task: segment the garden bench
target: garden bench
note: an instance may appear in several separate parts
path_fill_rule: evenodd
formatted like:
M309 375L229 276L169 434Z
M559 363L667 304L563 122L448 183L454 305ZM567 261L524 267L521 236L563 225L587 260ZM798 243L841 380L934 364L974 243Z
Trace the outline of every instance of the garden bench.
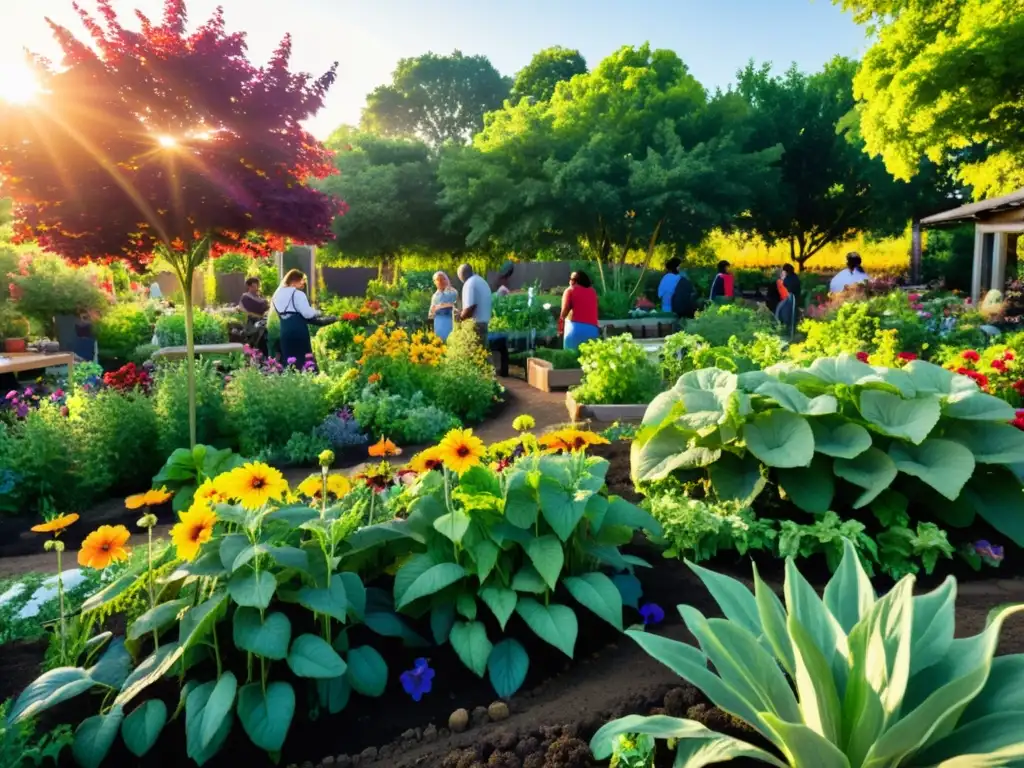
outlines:
M244 345L239 343L224 343L220 344L212 344L194 345L195 355L225 355L242 354L244 350ZM151 357L155 359L161 358L171 360L178 360L186 358L187 350L185 346L175 346L173 347L165 347L154 351Z

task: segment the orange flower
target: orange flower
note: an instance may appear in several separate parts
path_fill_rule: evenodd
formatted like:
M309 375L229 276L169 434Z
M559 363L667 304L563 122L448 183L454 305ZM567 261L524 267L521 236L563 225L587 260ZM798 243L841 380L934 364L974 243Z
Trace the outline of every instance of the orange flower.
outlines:
M368 378L368 382L372 384L373 383L378 383L382 378L380 373L372 373Z
M564 451L569 452L582 451L592 445L608 444L608 440L594 432L569 428L546 434L538 438L538 443L549 451Z
M189 510L179 515L180 521L171 529L171 537L176 549L178 557L184 560L194 560L203 544L211 540L217 519L216 514L202 503L195 505Z
M165 503L171 499L174 494L166 489L166 486L161 488L148 491L144 495L144 502L145 506L157 506Z
M379 442L369 447L368 452L370 456L376 458L401 455L402 451L391 440L382 437Z
M127 509L132 510L139 509L146 505L146 493L140 493L138 494L133 494L125 499L125 505Z
M129 530L122 525L115 526L103 525L88 535L82 545L82 549L78 552L78 561L79 565L100 570L104 569L114 562L128 559L129 553L125 546L130 536Z
M31 531L41 533L54 533L55 536L59 536L65 529L80 519L77 513L70 513L48 520L42 524L31 527Z

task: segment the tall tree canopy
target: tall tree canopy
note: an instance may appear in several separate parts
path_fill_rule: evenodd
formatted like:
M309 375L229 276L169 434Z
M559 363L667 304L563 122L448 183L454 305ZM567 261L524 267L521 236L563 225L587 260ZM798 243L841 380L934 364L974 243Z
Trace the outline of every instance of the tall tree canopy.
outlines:
M449 225L465 226L470 247L497 243L505 247L531 248L550 242L577 243L582 239L599 259L635 246L652 248L659 239L680 245L696 244L714 227L728 227L734 216L750 205L753 187L764 182L768 164L779 155L776 150L748 153L743 150L743 122L735 117L747 109L735 94L710 98L675 53L643 47L625 47L601 62L595 70L556 89L550 101L512 104L488 117L488 125L470 147L448 151L442 158L440 172Z
M934 172L912 184L894 180L880 159L872 159L863 150L863 140L846 129L854 105L853 84L857 63L837 56L815 75L802 74L794 65L781 76L772 75L769 65L757 67L751 63L738 74L737 91L751 107L749 117L752 148L783 147L783 153L775 167L777 177L757 195L756 201L742 219L744 226L770 244L788 241L793 260L802 266L825 246L851 238L864 230L881 235L894 235L904 231L921 200L925 188L934 189Z
M362 126L365 130L388 136L415 136L436 147L447 141L464 143L482 129L486 113L500 108L510 92L511 82L497 71L486 56L465 56L457 49L451 56L428 53L418 57L400 60L393 74L393 83L377 87L368 97L362 116Z
M990 197L1024 186L1024 0L836 0L875 35L875 42L865 56L855 81L855 95L860 101L861 128L868 153L882 156L888 169L898 178L909 179L916 173L922 155L941 165L954 156L959 162L959 179L973 188L976 197Z
M586 61L578 50L568 49L561 46L555 46L540 51L534 55L529 64L517 73L512 88L511 98L515 103L526 96L540 102L550 99L558 83L569 80L576 75L584 74L588 71Z
M184 287L187 342L192 352L191 276L212 248L265 250L275 245L274 237L315 244L330 238L338 201L304 183L309 177L323 177L334 171L330 155L300 124L318 110L335 76L334 68L319 78L288 71L292 43L287 36L264 68L248 62L244 33L227 33L221 11L189 35L184 0L166 0L159 24L138 13L142 31L127 30L119 21L109 0L97 0L99 19L80 9L92 46L75 38L66 28L49 22L64 53L61 70L35 59L43 91L32 104L0 112L0 176L5 177L4 192L16 200L16 233L74 262L120 259L138 267L160 254L174 267ZM194 407L190 432L195 439Z
M334 132L326 144L336 152L335 163L340 173L318 183L322 189L345 200L350 207L346 215L336 219L333 226L335 237L330 247L348 257L362 258L376 263L407 251L436 250L457 246L458 242L442 233L441 224L443 216L438 200L441 190L437 177L436 158L425 143L417 139L390 138L344 128Z

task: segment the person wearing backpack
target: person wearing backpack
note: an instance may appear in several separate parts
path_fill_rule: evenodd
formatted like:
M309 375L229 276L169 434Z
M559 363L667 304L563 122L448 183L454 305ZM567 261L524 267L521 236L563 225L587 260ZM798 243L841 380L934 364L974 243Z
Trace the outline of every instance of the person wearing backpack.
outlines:
M696 291L686 272L679 272L677 282L671 298L671 311L682 319L691 319L695 317L697 306Z

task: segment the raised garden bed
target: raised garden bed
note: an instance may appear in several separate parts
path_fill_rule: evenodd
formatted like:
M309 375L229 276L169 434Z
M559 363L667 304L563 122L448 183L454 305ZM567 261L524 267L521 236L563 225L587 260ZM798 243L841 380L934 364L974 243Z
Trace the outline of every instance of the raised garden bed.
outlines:
M527 380L529 385L545 392L549 392L579 385L582 380L582 369L578 368L564 369L555 369L551 362L539 358L529 357L527 361Z
M656 317L652 318L632 318L617 320L603 320L598 322L603 335L611 335L629 333L636 338L660 338L668 335L677 330L678 323L674 318Z
M604 404L598 405L580 404L575 401L571 392L566 394L566 404L570 420L576 422L589 420L594 422L609 423L620 421L638 421L642 420L648 404Z

